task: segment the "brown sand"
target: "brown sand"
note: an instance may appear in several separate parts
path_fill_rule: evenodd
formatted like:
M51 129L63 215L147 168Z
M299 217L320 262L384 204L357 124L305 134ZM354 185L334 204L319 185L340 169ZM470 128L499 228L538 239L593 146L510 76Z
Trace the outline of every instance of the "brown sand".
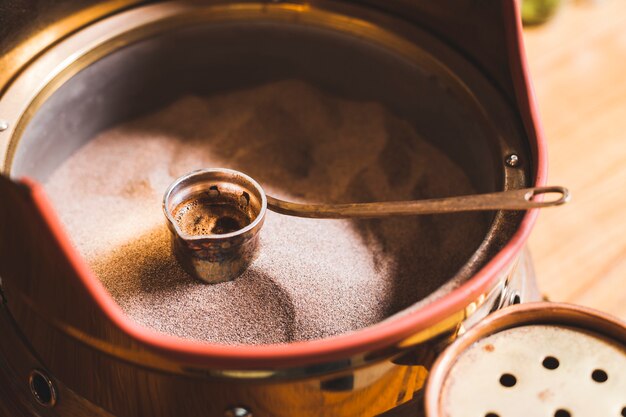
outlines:
M424 298L451 278L471 255L482 239L484 222L478 214L446 215L360 221L298 219L269 212L262 232L260 256L246 273L234 281L211 286L192 279L179 267L170 252L168 232L161 209L162 193L176 177L202 167L227 167L243 171L259 181L270 194L299 201L340 202L390 200L447 196L474 192L464 174L444 154L421 139L407 123L394 117L378 104L337 99L298 81L286 81L208 98L187 96L156 113L105 131L75 153L51 176L46 187L77 248L121 307L134 321L156 330L181 337L228 344L265 344L322 338L352 331L374 324Z

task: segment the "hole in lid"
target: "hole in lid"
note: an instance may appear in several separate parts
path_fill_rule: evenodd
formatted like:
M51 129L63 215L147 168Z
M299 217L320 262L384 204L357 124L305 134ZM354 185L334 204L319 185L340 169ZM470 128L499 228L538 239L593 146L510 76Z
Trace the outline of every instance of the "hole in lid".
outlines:
M34 397L39 404L49 408L55 404L55 395L53 387L51 381L44 375L38 371L32 371L29 380L29 384L31 392Z
M520 304L521 302L521 298L519 294L515 294L515 295L512 300L512 304L515 305Z
M501 417L497 414L492 412L488 412L490 413L485 414L485 417Z
M608 376L606 372L604 370L600 369L595 369L592 373L592 378L595 382L602 383L608 380Z
M571 413L568 411L564 409L559 409L554 413L554 417L571 417Z
M500 378L500 384L506 387L512 387L516 384L517 380L515 376L511 374L507 373L504 373Z
M559 363L560 364L558 359L552 356L548 356L546 357L545 357L542 363L542 364L546 369L553 370L559 367Z
M621 411L621 415L622 417L626 417L626 407L623 407Z

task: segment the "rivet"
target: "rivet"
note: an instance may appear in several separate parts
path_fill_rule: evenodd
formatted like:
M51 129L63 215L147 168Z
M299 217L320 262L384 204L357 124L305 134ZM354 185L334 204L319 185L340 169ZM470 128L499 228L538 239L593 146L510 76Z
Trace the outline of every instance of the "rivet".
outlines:
M55 386L51 379L43 371L34 369L30 372L28 382L31 393L38 404L45 407L50 408L55 407L57 400L57 395Z
M519 166L520 162L519 156L516 154L510 154L506 159L505 161L507 165L511 167L515 167Z
M227 417L253 417L252 413L247 409L243 407L237 406L229 408L225 411L224 416Z
M0 132L3 131L7 130L9 126L8 122L5 120L0 119Z

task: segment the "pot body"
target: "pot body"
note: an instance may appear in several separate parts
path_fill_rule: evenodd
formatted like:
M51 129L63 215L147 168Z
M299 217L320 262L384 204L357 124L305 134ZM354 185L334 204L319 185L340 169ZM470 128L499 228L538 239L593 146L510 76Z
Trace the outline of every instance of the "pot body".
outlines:
M466 309L414 335L410 348L397 348L393 356L379 351L380 359L354 369L343 369L351 360L310 366L301 370L300 375L293 377L276 377L260 372L257 379L234 371L216 375L207 375L205 369L195 368L174 362L169 365L181 367L167 371L140 365L124 354L110 355L103 347L82 343L65 329L52 327L31 311L24 311L33 327L27 329L19 328L5 305L0 311L0 326L3 336L0 346L1 359L0 366L0 415L13 416L135 416L140 415L163 416L192 416L196 415L229 416L237 410L247 410L253 416L412 416L421 411L423 391L428 372L440 352L459 335L492 312L515 303L538 300L538 294L529 255L524 251L498 278L489 292L469 303ZM53 382L58 402L49 409L38 403L28 383L32 370L43 370ZM40 359L39 350L50 346L53 340L54 352L45 352L46 362ZM40 347L36 350L24 337L25 332Z
M0 356L0 411L5 415L57 415L180 416L184 415L335 416L414 415L425 379L437 353L459 334L491 312L510 304L538 299L532 267L523 247L536 213L512 215L513 230L502 235L498 250L489 254L493 259L466 283L430 305L364 331L331 340L282 346L227 348L186 342L150 333L128 321L71 246L39 186L29 180L19 181L0 177L0 194L7 197L0 208L0 241L2 289ZM525 171L506 168L503 186L545 185L545 163L543 146L525 73L519 38L519 19L513 1L487 7L483 2L408 2L400 0L381 3L372 0L356 6L352 2L272 3L240 2L202 2L166 3L139 7L135 2L70 2L60 2L63 6L40 3L42 19L26 19L42 26L18 25L22 16L8 16L11 35L2 40L0 118L8 122L0 135L0 167L5 174L12 174L12 162L28 166L28 158L20 160L18 146L30 146L45 171L47 148L18 143L36 111L62 85L83 68L120 47L168 27L178 27L191 17L216 20L221 16L257 16L260 12L283 21L293 21L312 26L321 21L336 28L353 27L360 38L382 38L401 51L407 45L388 33L396 18L404 25L422 27L472 58L503 96L521 122L528 149ZM34 369L47 376L56 401L49 402L29 381ZM387 16L379 28L366 19L381 12ZM515 143L498 147L503 157L515 149ZM82 32L89 32L89 44L74 42ZM504 223L508 215L499 214L493 224ZM125 24L133 30L116 33ZM455 78L454 71L445 70L446 77Z

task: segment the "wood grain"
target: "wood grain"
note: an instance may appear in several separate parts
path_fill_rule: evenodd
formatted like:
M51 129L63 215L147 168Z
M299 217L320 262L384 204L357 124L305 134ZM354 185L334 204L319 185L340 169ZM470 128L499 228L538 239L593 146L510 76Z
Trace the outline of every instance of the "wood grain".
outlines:
M541 288L551 300L572 302L603 310L626 320L626 0L567 2L553 21L539 27L524 30L529 66L549 147L549 183L570 186L574 200L567 206L543 211L530 241Z

